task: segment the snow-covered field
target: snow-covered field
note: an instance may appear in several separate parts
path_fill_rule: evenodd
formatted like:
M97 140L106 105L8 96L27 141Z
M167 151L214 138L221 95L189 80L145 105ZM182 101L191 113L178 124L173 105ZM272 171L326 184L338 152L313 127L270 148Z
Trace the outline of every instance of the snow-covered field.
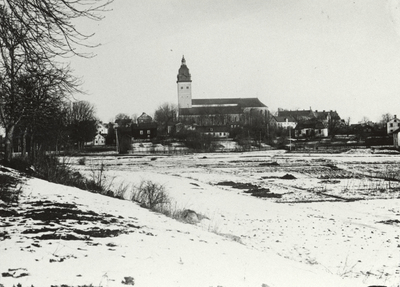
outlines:
M267 286L271 287L292 286L400 286L400 181L400 156L356 152L336 155L315 155L286 153L282 151L199 154L181 156L99 156L87 157L85 165L78 165L79 158L70 158L72 167L89 177L103 164L105 178L116 188L122 184L136 186L142 181L149 180L164 185L175 208L192 210L207 217L196 224L184 223L147 210L128 200L120 200L31 178L25 181L19 205L11 207L0 204L0 284L7 286L17 285L28 286L125 286L129 284L137 286Z

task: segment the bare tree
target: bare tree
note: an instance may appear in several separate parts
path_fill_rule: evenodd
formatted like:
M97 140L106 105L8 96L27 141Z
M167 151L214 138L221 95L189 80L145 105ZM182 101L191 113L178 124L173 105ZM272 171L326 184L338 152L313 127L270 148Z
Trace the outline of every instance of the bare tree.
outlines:
M13 22L19 23L21 30L27 40L22 43L24 49L28 55L50 58L57 56L68 56L72 55L89 56L92 55L78 51L78 47L92 47L97 46L89 44L87 40L93 36L93 34L85 34L81 32L75 27L74 23L76 19L86 18L93 20L102 20L100 12L104 12L113 0L60 0L56 1L52 0L3 0L1 6L3 12L9 15Z
M10 162L12 154L12 145L15 127L19 124L29 104L23 98L28 94L32 94L23 87L23 77L30 76L47 77L53 88L69 92L76 91L76 81L71 79L69 67L61 65L54 60L64 57L76 55L88 57L93 55L80 52L77 48L97 46L88 44L88 41L93 34L86 35L78 30L73 23L77 18L86 18L99 21L102 17L97 13L104 11L113 0L55 0L4 0L0 4L0 120L6 131L5 142L5 160ZM56 71L56 77L50 77L49 70Z
M389 113L384 113L386 114L382 114L381 119L379 123L380 126L382 127L386 127L387 123L391 120L393 119L393 115L392 115Z
M159 134L162 135L167 135L168 133L168 126L175 122L176 121L178 108L175 104L167 103L163 103L165 104L160 105L154 114L154 119L158 124L159 128Z
M71 74L68 66L55 66L41 59L35 59L27 54L22 44L24 41L23 36L15 36L18 32L10 32L7 28L16 31L20 30L18 23L12 23L7 15L0 15L2 22L8 24L4 26L0 25L0 122L5 129L6 133L5 140L5 161L10 162L12 155L12 147L15 127L19 124L22 119L28 117L30 113L39 111L38 106L33 110L33 101L39 98L62 98L74 92L78 91L77 87L79 84Z
M367 117L365 116L357 123L364 125L368 125L372 124L371 120Z
M41 70L37 69L28 71L30 73L19 79L19 84L21 91L20 97L21 102L14 103L14 107L20 105L20 109L14 110L14 118L17 119L17 124L22 140L22 155L25 155L27 146L26 139L29 134L29 142L31 159L34 159L36 151L42 147L48 148L51 144L57 148L57 143L62 137L65 125L65 105L64 100L71 91L75 89L75 83L74 78L69 75L67 70L51 68L47 70ZM8 106L14 102L9 99ZM42 145L37 147L34 143ZM10 110L6 115L11 115Z
M92 141L97 132L96 123L95 110L94 106L90 103L85 101L74 102L68 114L68 127L70 138L73 143L77 144L78 149L82 149L85 142Z
M130 127L132 124L132 118L128 116L129 115L122 113L116 114L115 121L118 125L118 127Z

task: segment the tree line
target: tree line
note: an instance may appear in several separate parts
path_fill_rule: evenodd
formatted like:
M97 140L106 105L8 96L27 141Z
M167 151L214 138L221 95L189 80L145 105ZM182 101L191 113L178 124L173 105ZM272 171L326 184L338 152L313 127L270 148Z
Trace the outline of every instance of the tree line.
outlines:
M81 132L93 125L95 119L93 106L86 102L71 104L73 100L72 95L80 92L80 81L73 75L69 65L63 61L71 56L90 57L94 55L85 52L90 46L87 41L92 35L87 35L79 31L74 24L75 19L83 18L94 20L102 20L102 13L113 0L60 0L56 1L48 0L2 0L0 4L0 123L5 128L4 151L4 160L9 163L13 154L13 145L17 137L23 154L27 153L33 158L36 153L44 151L51 146L56 148L70 140L80 146L86 139L84 135L90 135L90 132Z

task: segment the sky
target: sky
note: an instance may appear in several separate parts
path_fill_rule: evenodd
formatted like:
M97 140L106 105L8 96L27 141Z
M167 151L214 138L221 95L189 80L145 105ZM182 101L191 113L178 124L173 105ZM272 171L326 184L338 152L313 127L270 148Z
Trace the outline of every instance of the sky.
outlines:
M106 122L113 121L117 114L139 115L144 112L150 115L163 103L177 104L177 75L183 54L192 77L192 98L234 98L257 97L273 112L279 108L290 109L336 110L342 118L356 123L366 118L378 122L383 114L400 114L400 0L211 0L140 0L130 1L114 0L100 22L86 20L75 23L78 29L86 33L96 33L89 42L102 44L91 51L97 55L93 58L87 59L75 57L71 59L71 66L76 76L82 78L84 94L74 96L80 100L87 100L95 105L99 119Z

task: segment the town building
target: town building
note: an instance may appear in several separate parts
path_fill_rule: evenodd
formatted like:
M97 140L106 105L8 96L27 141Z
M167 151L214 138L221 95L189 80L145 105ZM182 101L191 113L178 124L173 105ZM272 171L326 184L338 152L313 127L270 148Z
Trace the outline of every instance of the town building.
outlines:
M391 134L392 133L396 130L400 128L400 121L395 114L392 120L391 118L391 120L387 122L387 134Z
M105 136L102 136L104 135L98 133L94 138L93 143L94 146L104 146L106 142Z
M286 129L293 129L296 127L297 123L295 119L291 116L286 117L282 116L272 116L271 119L271 124L275 124L276 127Z
M257 98L218 98L196 99L192 99L192 82L191 75L187 66L185 58L183 56L177 77L178 99L178 119L185 126L196 126L196 130L209 134L212 134L223 137L227 136L232 129L261 120L265 123L268 121L269 117L268 107Z
M131 128L132 130L132 140L150 140L156 137L157 137L157 123L153 121L152 117L147 114L143 112L142 115L137 118L136 123L132 124Z
M97 133L96 134L91 144L95 146L104 146L106 143L106 139L108 132L108 125L98 121L96 124Z
M312 110L311 108L308 110L287 110L279 109L278 114L276 118L282 119L289 118L294 120L296 124L295 131L296 137L327 137L332 130L332 129L336 128L342 124L342 120L336 111L324 111Z

